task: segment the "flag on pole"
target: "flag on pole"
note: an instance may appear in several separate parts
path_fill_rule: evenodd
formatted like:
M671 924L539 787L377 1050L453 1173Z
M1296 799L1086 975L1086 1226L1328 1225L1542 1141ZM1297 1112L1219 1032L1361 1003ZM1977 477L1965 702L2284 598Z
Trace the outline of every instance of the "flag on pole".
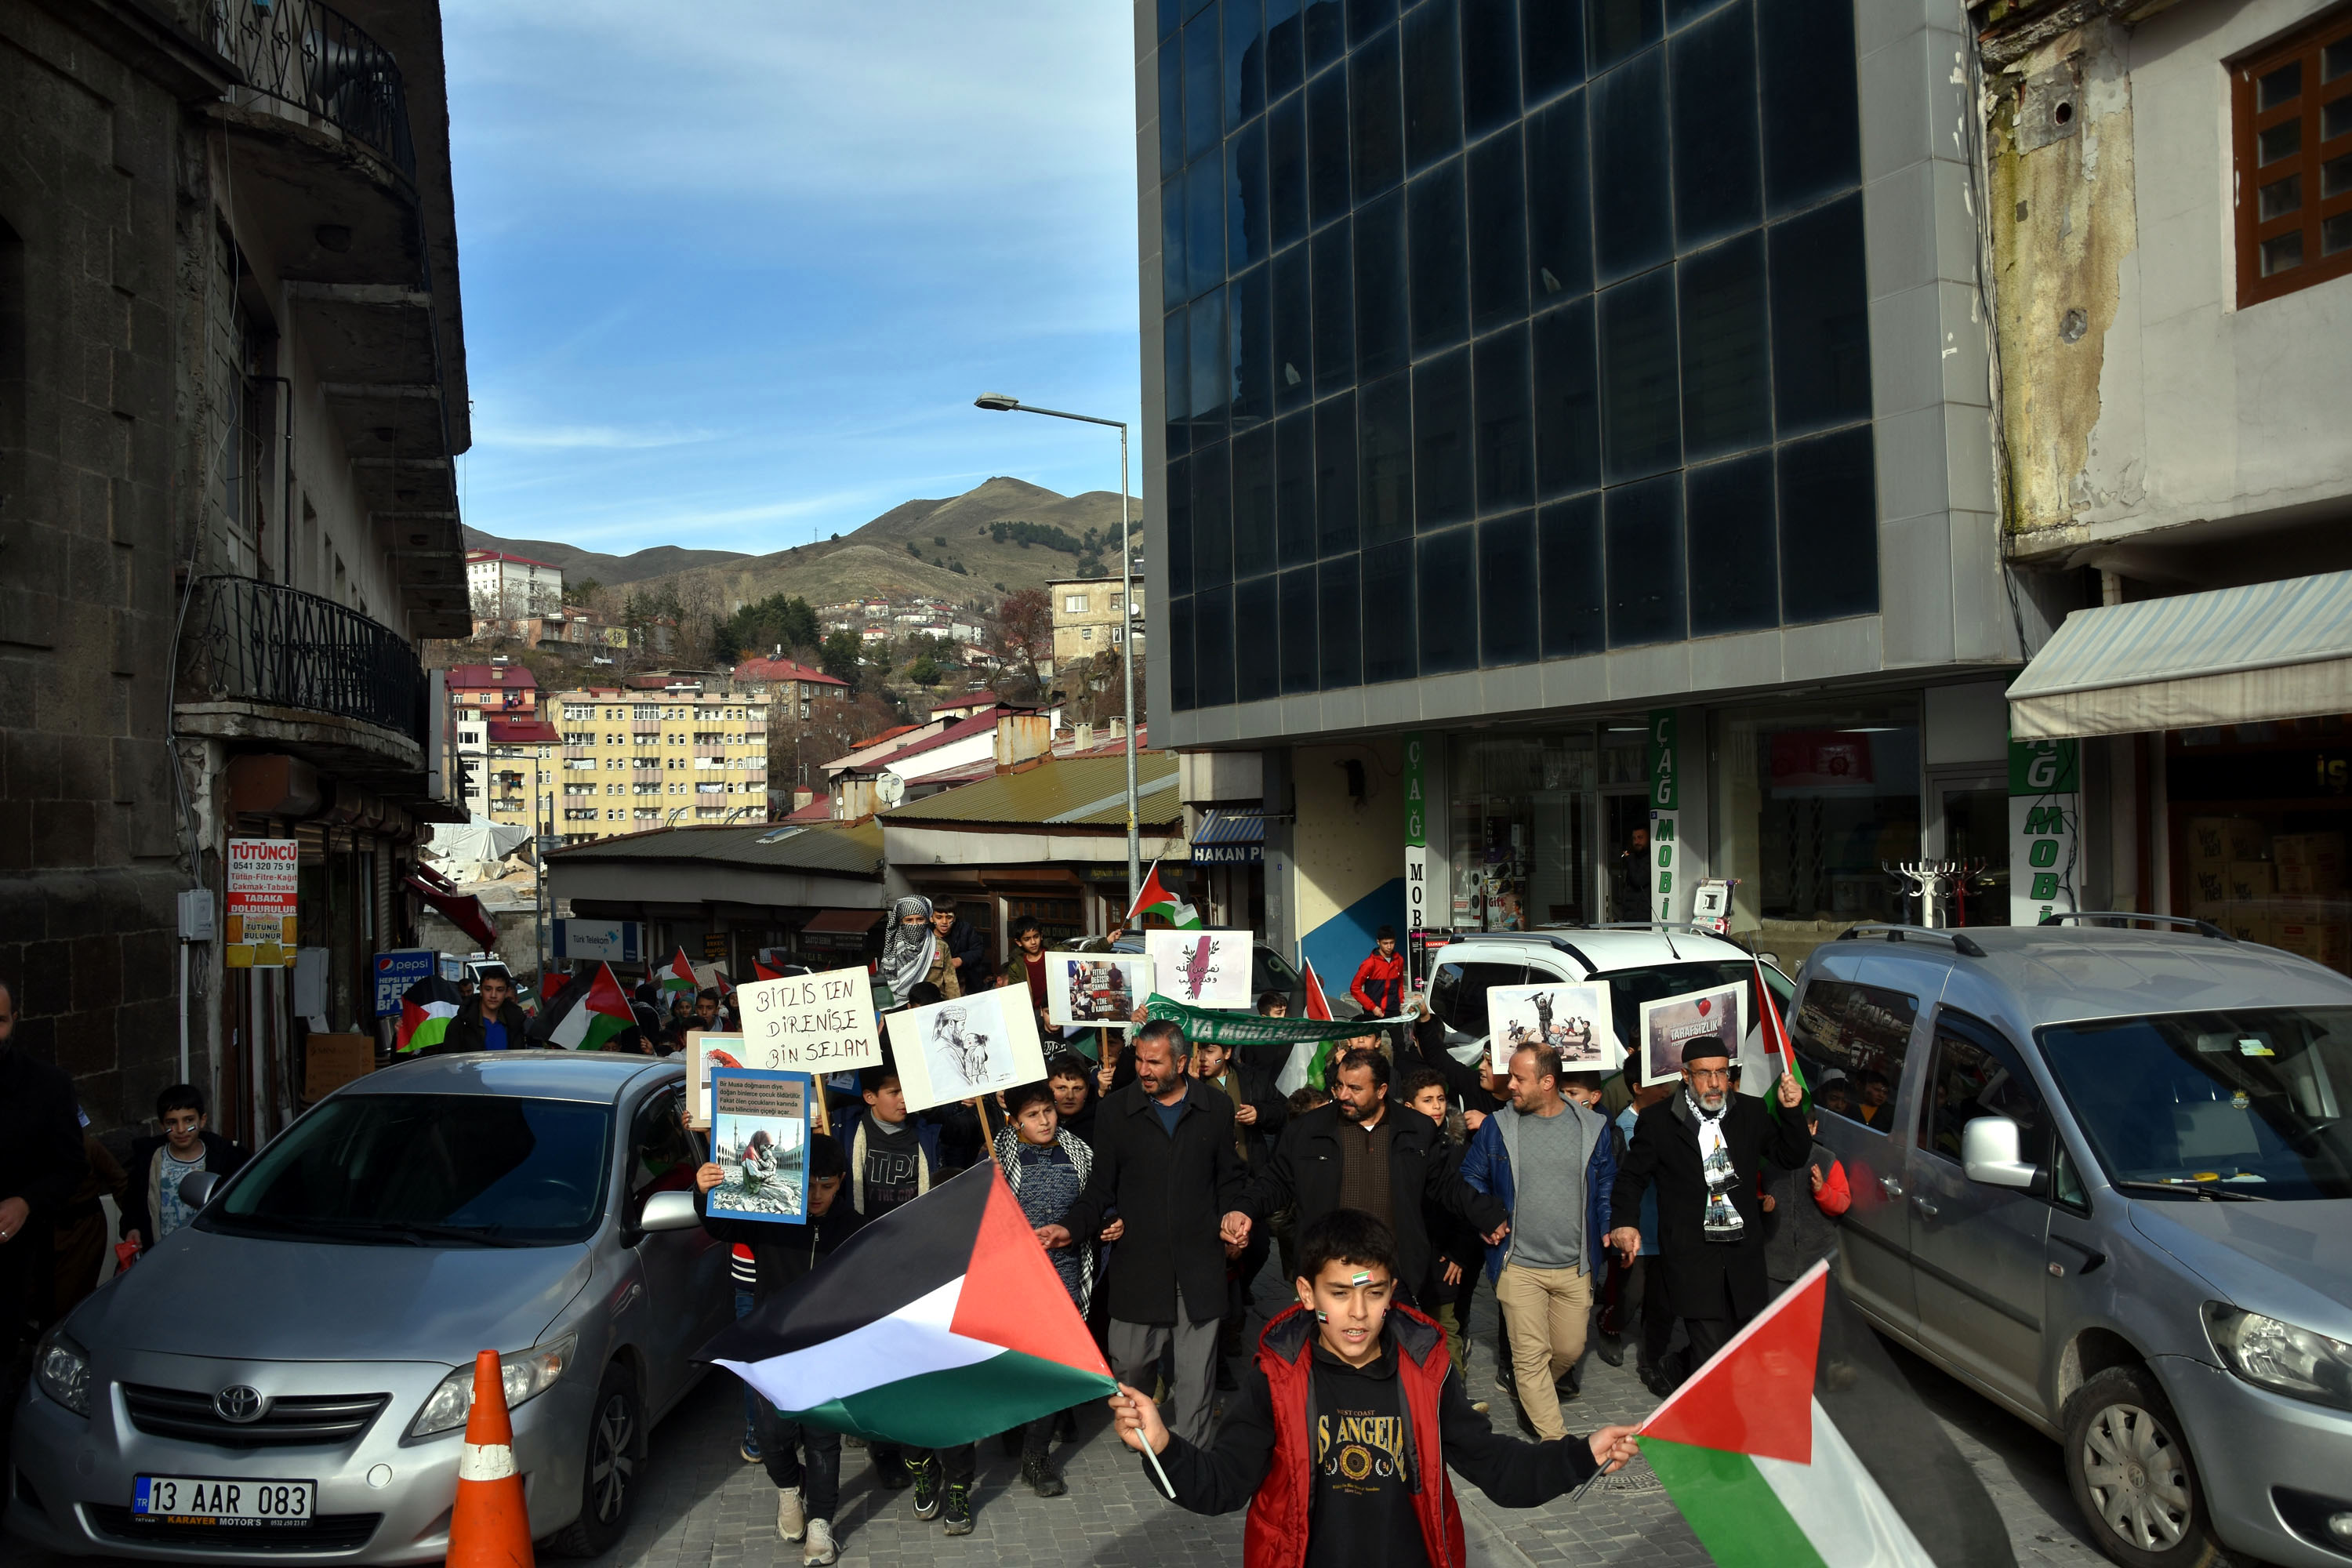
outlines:
M1159 860L1155 859L1147 874L1124 922L1130 926L1140 924L1147 916L1159 913L1174 929L1188 930L1203 929L1203 922L1194 907L1176 898L1159 878Z
M671 992L682 990L693 992L699 988L694 969L682 946L677 949L671 965L661 973L660 984L663 991Z
M1755 983L1759 1001L1759 1026L1762 1046L1768 1055L1777 1059L1780 1067L1795 1078L1801 1091L1808 1089L1801 1068L1794 1055L1790 1040L1771 990L1767 984L1759 957L1754 957Z
M783 972L773 968L755 957L753 963L756 981L769 981L785 978Z
M2008 1531L1979 1479L1898 1373L1874 1335L1845 1300L1825 1261L1818 1263L1663 1403L1641 1427L1641 1450L1718 1568L2015 1568Z
M551 1047L577 1050L603 1049L613 1037L635 1025L636 1018L627 996L608 964L601 964L587 984L569 986L557 1005L562 1010L552 1016L544 1038Z
M1311 1019L1329 1020L1334 1016L1328 997L1310 959L1303 962L1303 976L1305 991L1304 1008L1306 1016Z
M969 1443L1115 1390L1116 1385L1079 1313L992 1159L865 1226L814 1270L712 1338L698 1358L730 1368L790 1420L886 1443L932 1448Z
M395 1053L411 1054L442 1043L448 1024L462 1005L457 984L436 973L418 979L402 994L402 1012L395 1031Z

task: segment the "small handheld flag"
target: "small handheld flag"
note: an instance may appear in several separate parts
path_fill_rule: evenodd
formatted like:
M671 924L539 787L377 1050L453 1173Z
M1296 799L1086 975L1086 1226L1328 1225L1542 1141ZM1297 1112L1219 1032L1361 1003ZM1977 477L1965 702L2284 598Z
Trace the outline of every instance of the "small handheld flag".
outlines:
M785 978L783 972L771 966L755 957L753 961L756 980L763 982Z
M666 992L683 991L693 992L698 990L699 985L691 963L682 946L677 949L672 963L661 974L661 989Z
M1146 916L1160 914L1172 928L1183 930L1203 929L1203 922L1194 907L1177 899L1159 878L1159 862L1156 858L1147 874L1124 922L1130 926L1139 924Z
M1759 1001L1759 1027L1764 1049L1786 1071L1795 1079L1801 1090L1810 1090L1794 1054L1790 1040L1771 990L1767 984L1759 957L1754 957L1755 984Z
M635 1015L625 992L608 964L601 964L586 984L574 983L563 992L548 1015L543 1037L553 1047L579 1050L604 1049L613 1038L636 1024Z
M418 979L402 994L402 1012L395 1031L395 1051L399 1054L414 1054L443 1042L448 1024L462 1005L457 985L436 973Z

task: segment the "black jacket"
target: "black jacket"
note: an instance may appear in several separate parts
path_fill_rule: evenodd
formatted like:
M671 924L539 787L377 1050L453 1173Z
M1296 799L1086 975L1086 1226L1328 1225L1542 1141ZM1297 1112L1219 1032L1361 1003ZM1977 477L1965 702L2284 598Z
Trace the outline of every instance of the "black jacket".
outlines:
M1171 1137L1138 1082L1115 1090L1099 1103L1093 1141L1096 1159L1089 1183L1063 1222L1075 1238L1096 1236L1114 1206L1126 1226L1106 1279L1106 1309L1114 1320L1144 1324L1173 1324L1179 1321L1180 1296L1183 1321L1196 1323L1220 1321L1226 1308L1225 1261L1221 1237L1222 1216L1241 1200L1244 1170L1234 1149L1232 1102L1213 1086L1188 1079L1186 1098Z
M978 929L967 921L958 918L952 923L944 942L949 957L963 961L955 970L960 987L966 994L993 986L992 967L990 963L983 936Z
M1704 1236L1703 1216L1707 1194L1693 1112L1680 1089L1640 1114L1612 1194L1612 1227L1638 1227L1643 1193L1656 1184L1659 1250L1668 1298L1679 1316L1703 1318L1721 1317L1727 1290L1732 1314L1742 1321L1761 1310L1770 1300L1766 1264L1765 1216L1759 1202L1759 1173L1765 1159L1786 1170L1804 1164L1812 1142L1801 1118L1755 1098L1733 1093L1723 1118L1725 1141L1735 1171L1729 1194L1744 1224L1738 1242L1709 1242Z
M134 1230L139 1233L142 1247L153 1247L158 1237L152 1206L158 1165L169 1141L160 1134L134 1140L125 1171L128 1178L129 1202L122 1209L118 1234L125 1237ZM251 1158L247 1151L221 1135L207 1130L199 1133L205 1153L202 1169L217 1176L234 1174Z
M1400 1282L1417 1292L1430 1277L1434 1251L1424 1211L1432 1205L1468 1224L1485 1216L1489 1231L1507 1217L1507 1210L1463 1184L1442 1131L1426 1117L1391 1100L1382 1118L1393 1130L1389 1140L1390 1183ZM1342 1174L1341 1123L1336 1101L1307 1111L1291 1120L1264 1169L1253 1169L1242 1205L1256 1226L1295 1202L1294 1226L1298 1231L1339 1206Z
M1464 1110L1492 1115L1507 1102L1488 1089L1484 1056L1475 1065L1458 1062L1444 1047L1445 1026L1433 1016L1425 1016L1412 1028L1413 1047L1424 1064L1437 1071L1444 1079L1450 1099L1458 1102Z
M1229 1070L1235 1075L1240 1094L1235 1109L1245 1103L1255 1108L1257 1114L1255 1123L1239 1127L1251 1174L1264 1169L1289 1117L1287 1100L1275 1086L1272 1074L1244 1065L1236 1058L1229 1061Z
M441 1044L422 1054L447 1054L485 1050L486 1022L483 1000L478 995L465 1004L449 1022ZM508 1048L524 1048L530 1044L527 1037L531 1018L511 997L495 1016L495 1021L506 1026Z
M28 1207L27 1229L37 1227L45 1235L87 1173L88 1166L74 1095L68 1077L57 1066L28 1055L25 1049L0 1041L0 1199L21 1198Z
M712 1217L707 1210L707 1194L697 1188L693 1203L705 1232L724 1244L748 1246L752 1251L757 1275L755 1299L762 1300L803 1278L866 1223L851 1205L845 1182L824 1216L814 1222L796 1226L779 1223Z

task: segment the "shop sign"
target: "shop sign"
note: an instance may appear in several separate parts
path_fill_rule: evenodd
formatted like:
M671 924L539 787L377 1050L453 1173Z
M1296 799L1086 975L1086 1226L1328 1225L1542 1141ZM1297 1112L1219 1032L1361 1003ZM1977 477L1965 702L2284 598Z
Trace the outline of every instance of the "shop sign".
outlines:
M1404 735L1402 776L1405 821L1404 882L1407 931L1423 930L1427 923L1429 882L1426 826L1426 743L1424 734L1414 731Z
M296 910L299 849L297 841L232 837L228 842L226 898L227 967L290 967L297 940Z
M1652 899L1652 919L1658 921L1671 920L1677 870L1679 782L1678 717L1675 710L1657 710L1649 714L1647 752Z
M2011 924L2021 926L2037 924L2047 915L2077 910L2081 839L2080 744L2074 740L2012 742L2010 745L2011 844Z
M645 947L641 922L563 918L554 921L554 956L560 960L586 960L633 965L642 962Z
M402 995L412 984L435 975L437 955L434 950L422 948L377 952L373 960L375 1017L393 1017L402 1014Z

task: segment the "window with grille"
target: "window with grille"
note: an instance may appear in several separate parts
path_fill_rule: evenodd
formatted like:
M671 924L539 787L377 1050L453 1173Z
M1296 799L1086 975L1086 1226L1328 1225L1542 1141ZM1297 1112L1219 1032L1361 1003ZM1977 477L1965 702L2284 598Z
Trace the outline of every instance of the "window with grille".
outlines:
M2240 305L2249 306L2352 272L2352 8L2340 7L2320 21L2266 46L2234 64L2231 74Z

